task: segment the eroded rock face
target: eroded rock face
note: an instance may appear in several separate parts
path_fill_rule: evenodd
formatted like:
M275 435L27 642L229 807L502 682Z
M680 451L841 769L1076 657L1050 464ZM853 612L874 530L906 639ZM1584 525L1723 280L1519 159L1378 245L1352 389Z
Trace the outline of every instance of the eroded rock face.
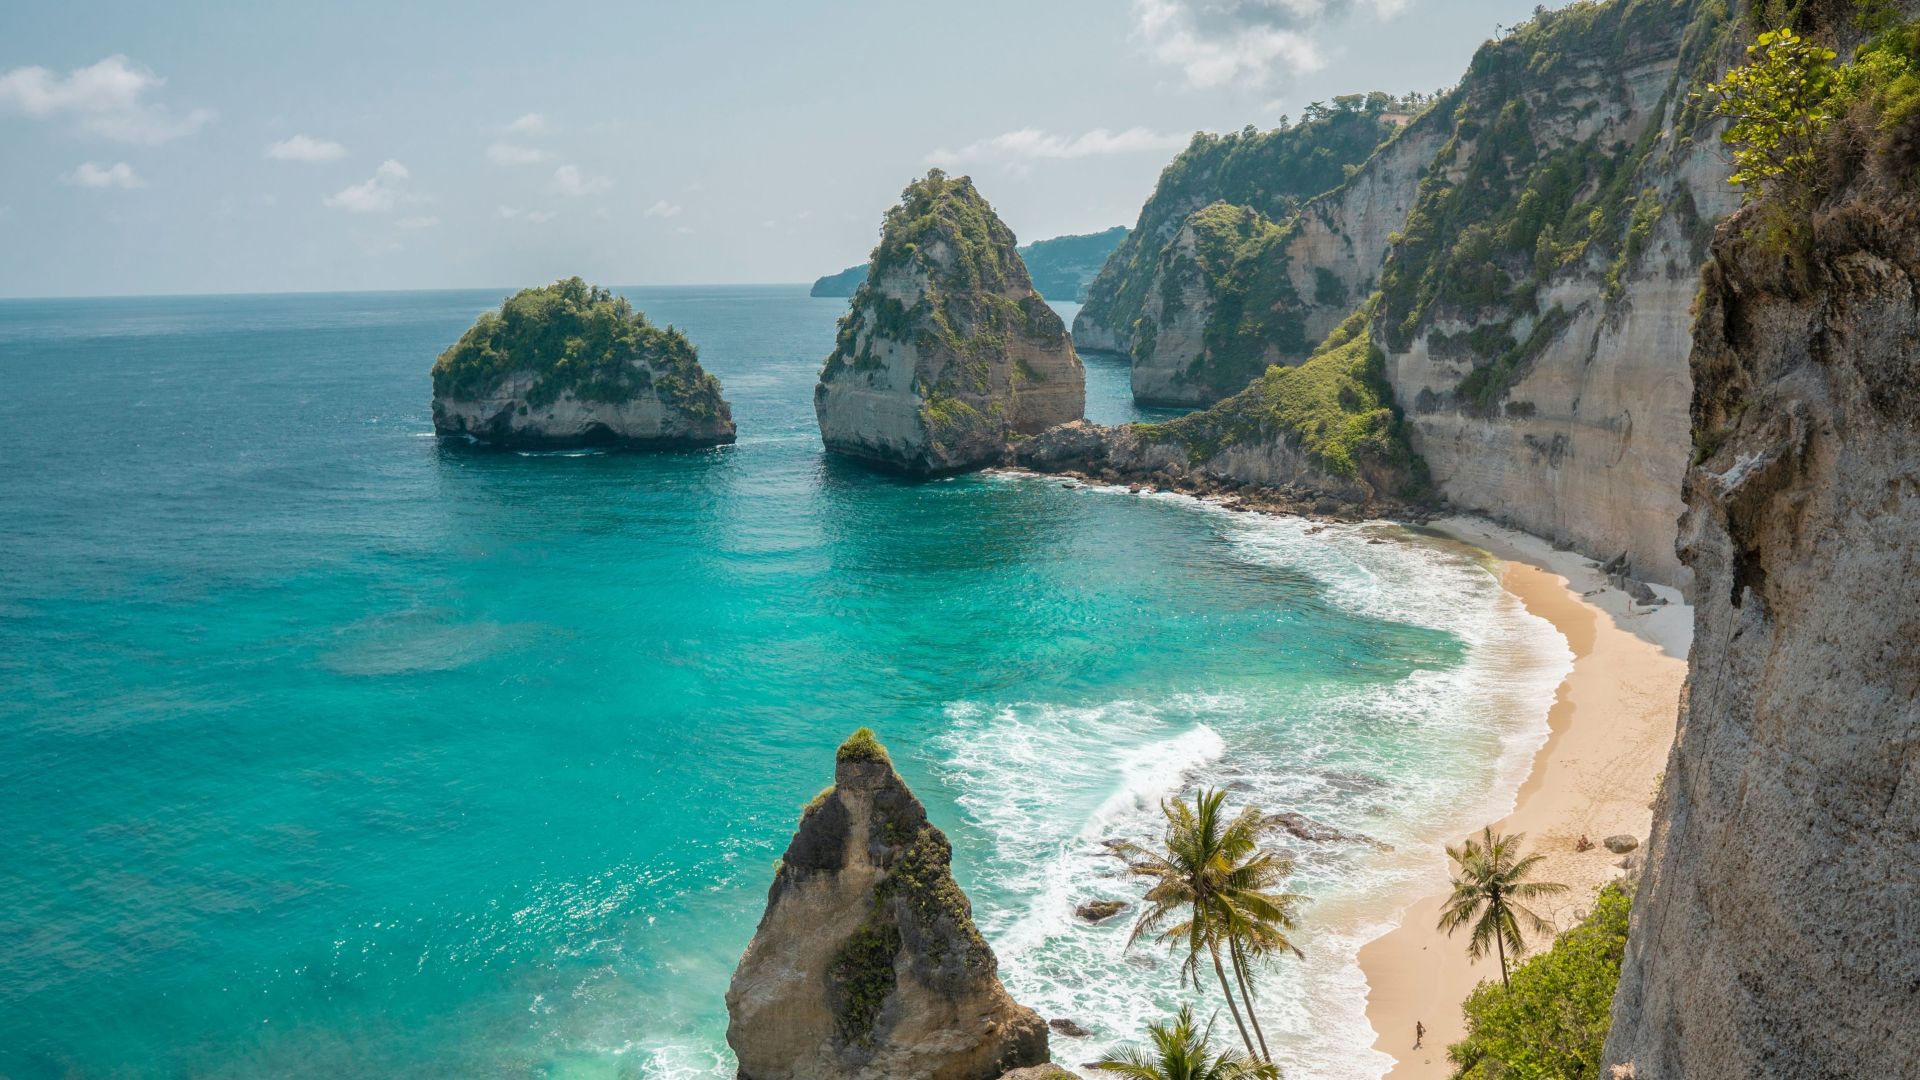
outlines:
M768 907L728 989L728 1041L738 1058L740 1080L994 1080L1010 1070L1044 1064L1048 1057L1047 1025L1037 1014L1013 1001L998 982L996 957L972 924L969 902L950 875L950 846L890 764L884 750L863 728L839 750L834 785L807 807L770 890Z
M692 344L676 330L655 327L627 301L576 277L514 295L498 311L485 314L433 366L433 418L437 435L464 436L501 447L559 447L603 445L664 449L713 446L734 442L735 429L717 380L701 368Z
M966 177L950 178L936 170L907 188L901 204L890 210L866 280L855 295L815 391L815 409L827 449L917 475L952 473L999 463L1012 436L1030 434L1079 417L1084 410L1084 370L1059 317L1033 288L1011 234Z
M1920 1056L1920 205L1909 195L1869 188L1815 213L1805 264L1743 237L1750 211L1723 226L1707 271L1692 355L1692 432L1702 460L1687 473L1680 552L1695 574L1695 632L1687 701L1657 807L1607 1048L1608 1061L1639 1080L1823 1080L1914 1075Z

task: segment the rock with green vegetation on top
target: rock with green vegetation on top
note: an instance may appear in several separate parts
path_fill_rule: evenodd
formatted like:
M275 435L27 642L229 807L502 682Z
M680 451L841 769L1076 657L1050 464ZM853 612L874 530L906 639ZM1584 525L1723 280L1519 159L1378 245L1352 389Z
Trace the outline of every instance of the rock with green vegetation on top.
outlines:
M966 177L952 178L936 169L904 190L901 203L889 210L865 280L855 295L815 389L815 407L824 443L829 450L917 475L949 474L999 463L1010 441L1079 417L1084 407L1084 370L1059 317L1033 288L1011 233Z
M996 1080L1008 1071L1045 1064L1048 1057L1048 1026L1037 1014L1013 1001L997 979L997 959L972 922L969 900L950 875L951 846L900 777L872 732L861 728L838 749L834 783L809 804L776 872L766 909L727 990L728 1040L739 1062L739 1080Z
M443 436L467 436L492 445L516 447L624 446L638 448L691 448L733 443L736 432L717 378L701 369L695 348L679 330L655 327L625 299L576 277L515 293L495 312L485 313L432 367L435 432Z
M1124 226L1115 226L1098 233L1065 235L1021 245L1019 251L1028 269L1036 290L1052 300L1081 302L1086 299L1090 285L1116 247L1124 240L1129 230ZM863 264L816 279L809 292L812 297L852 297L867 275L867 266Z

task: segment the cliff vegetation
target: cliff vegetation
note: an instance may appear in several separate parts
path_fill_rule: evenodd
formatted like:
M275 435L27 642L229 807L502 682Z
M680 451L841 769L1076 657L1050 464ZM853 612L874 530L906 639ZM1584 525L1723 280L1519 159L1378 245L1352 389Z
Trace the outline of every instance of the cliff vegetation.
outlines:
M1084 301L1090 284L1108 257L1130 231L1124 226L1115 226L1098 233L1065 235L1022 245L1018 249L1025 262L1035 290L1044 296L1063 301ZM866 279L868 266L864 263L815 280L810 292L813 297L851 297Z
M655 327L623 297L573 276L548 286L524 289L507 299L498 311L485 313L434 364L432 374L435 398L468 399L483 397L511 374L533 375L525 402L537 410L566 393L581 401L620 402L650 390L681 414L701 420L716 420L724 409L719 380L700 368L694 346L677 329Z

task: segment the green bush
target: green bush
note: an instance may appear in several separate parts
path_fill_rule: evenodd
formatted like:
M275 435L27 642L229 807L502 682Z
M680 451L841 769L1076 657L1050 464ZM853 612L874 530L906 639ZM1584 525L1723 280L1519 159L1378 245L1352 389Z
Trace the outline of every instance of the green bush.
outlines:
M1493 981L1482 982L1462 1005L1467 1025L1466 1038L1448 1048L1456 1080L1599 1080L1612 1000L1618 983L1627 937L1632 896L1616 883L1600 890L1591 911L1580 924L1560 935L1550 949L1514 967L1508 988Z

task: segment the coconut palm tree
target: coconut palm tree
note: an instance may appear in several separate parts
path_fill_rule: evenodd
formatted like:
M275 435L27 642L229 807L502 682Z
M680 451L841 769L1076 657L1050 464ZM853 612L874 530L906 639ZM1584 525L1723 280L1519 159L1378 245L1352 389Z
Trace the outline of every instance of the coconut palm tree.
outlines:
M1223 809L1225 792L1202 790L1191 806L1174 799L1161 804L1168 823L1160 851L1127 842L1115 846L1114 853L1126 862L1131 873L1148 881L1146 904L1129 937L1128 946L1147 934L1185 955L1181 966L1182 984L1196 983L1203 954L1209 959L1248 1053L1270 1061L1252 1006L1251 979L1245 968L1250 959L1297 950L1288 938L1300 897L1276 891L1292 870L1291 861L1260 848L1258 835L1264 816L1250 807L1229 820ZM1230 982L1221 956L1224 947L1234 966L1234 980ZM1259 1051L1248 1025L1258 1034Z
M1272 1064L1251 1061L1234 1050L1224 1051L1216 1055L1209 1050L1210 1030L1197 1030L1190 1008L1183 1006L1170 1023L1149 1025L1150 1047L1130 1046L1097 1063L1096 1068L1139 1080L1278 1080L1279 1072Z
M1525 953L1526 946L1521 927L1536 934L1551 933L1552 925L1523 904L1527 901L1568 891L1564 884L1526 880L1545 857L1537 853L1522 857L1519 848L1525 834L1497 835L1488 827L1480 840L1468 839L1459 847L1447 847L1446 852L1458 868L1452 879L1453 891L1441 913L1438 927L1450 936L1463 925L1471 928L1468 951L1470 959L1482 958L1490 941L1499 958L1504 987L1508 982L1508 951L1516 958Z

